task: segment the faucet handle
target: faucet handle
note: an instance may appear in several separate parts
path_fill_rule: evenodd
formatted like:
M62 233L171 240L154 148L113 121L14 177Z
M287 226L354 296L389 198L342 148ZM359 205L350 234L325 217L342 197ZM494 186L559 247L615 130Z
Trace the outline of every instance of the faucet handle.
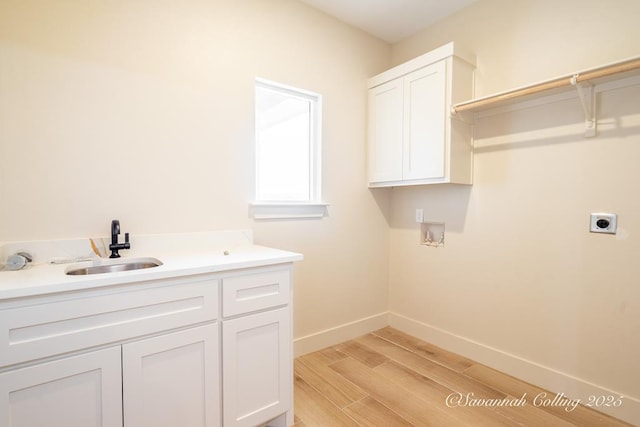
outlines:
M130 249L129 237L129 233L125 233L125 243L118 243L118 236L120 233L120 225L119 220L112 220L111 225L111 243L108 248L112 251L110 258L119 258L120 254L117 252L121 249Z

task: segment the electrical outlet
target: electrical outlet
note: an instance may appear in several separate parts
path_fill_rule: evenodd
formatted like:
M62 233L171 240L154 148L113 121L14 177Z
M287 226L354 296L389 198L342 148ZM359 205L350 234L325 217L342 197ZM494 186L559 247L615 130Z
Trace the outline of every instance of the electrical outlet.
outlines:
M422 223L424 220L424 214L423 209L416 209L415 212L415 219L416 223Z
M616 234L617 226L617 214L611 213L591 213L590 220L590 232L612 234Z

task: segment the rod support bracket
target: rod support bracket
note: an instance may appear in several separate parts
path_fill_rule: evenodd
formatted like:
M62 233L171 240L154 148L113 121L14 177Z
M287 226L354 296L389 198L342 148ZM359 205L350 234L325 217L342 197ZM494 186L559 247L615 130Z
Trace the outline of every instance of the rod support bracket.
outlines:
M574 74L570 80L571 84L576 88L577 92L585 117L585 137L595 137L597 129L596 110L596 98L593 84L583 84L578 81L579 74Z

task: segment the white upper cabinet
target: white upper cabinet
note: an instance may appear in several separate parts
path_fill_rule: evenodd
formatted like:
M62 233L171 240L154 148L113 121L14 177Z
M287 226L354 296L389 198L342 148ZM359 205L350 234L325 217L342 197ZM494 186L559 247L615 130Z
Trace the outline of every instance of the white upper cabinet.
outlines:
M369 182L397 181L402 179L403 160L402 156L403 150L403 122L402 118L403 106L403 90L402 79L397 79L373 88L369 90Z
M408 119L404 127L403 142L403 180L428 179L444 179L445 175L445 111L443 107L446 103L445 94L445 75L446 69L444 61L440 61L403 77L404 87L404 101L403 110Z
M451 116L451 104L473 96L474 56L463 53L451 43L391 69L369 80L368 155L368 179L370 187L377 187L441 183L472 184L472 137L470 124Z

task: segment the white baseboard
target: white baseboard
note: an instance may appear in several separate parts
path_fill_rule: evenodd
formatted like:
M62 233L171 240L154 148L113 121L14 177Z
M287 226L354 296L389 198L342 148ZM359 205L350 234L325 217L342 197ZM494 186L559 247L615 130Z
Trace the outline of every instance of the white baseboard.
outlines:
M387 312L379 314L355 321L302 337L294 339L294 356L296 357L334 345L341 343L382 328L388 326Z
M555 393L563 393L569 397L578 398L585 403L590 396L598 397L603 396L623 396L623 404L618 407L600 407L594 409L633 424L640 426L640 398L628 396L585 381L567 374L522 358L483 344L395 313L388 312L388 325L399 330L447 350L458 354Z

